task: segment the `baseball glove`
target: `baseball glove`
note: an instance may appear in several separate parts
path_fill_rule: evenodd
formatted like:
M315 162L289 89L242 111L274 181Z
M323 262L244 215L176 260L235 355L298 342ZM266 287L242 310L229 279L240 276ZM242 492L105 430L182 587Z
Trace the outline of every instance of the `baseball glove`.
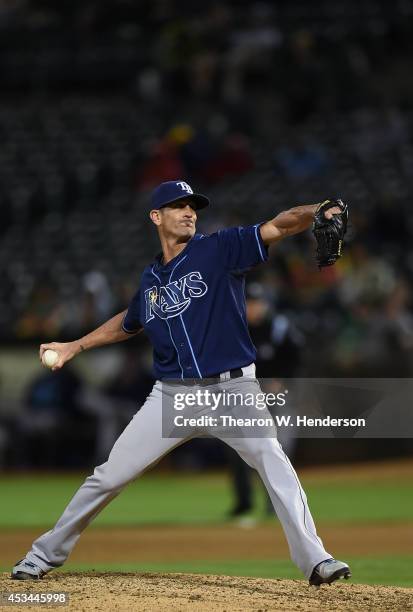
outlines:
M319 204L315 212L312 230L317 243L316 260L320 269L323 267L333 265L341 255L343 240L347 229L348 215L348 209L347 205L343 203L341 199L335 200L326 200ZM334 214L329 220L325 216L325 212L332 207L339 207L342 212Z

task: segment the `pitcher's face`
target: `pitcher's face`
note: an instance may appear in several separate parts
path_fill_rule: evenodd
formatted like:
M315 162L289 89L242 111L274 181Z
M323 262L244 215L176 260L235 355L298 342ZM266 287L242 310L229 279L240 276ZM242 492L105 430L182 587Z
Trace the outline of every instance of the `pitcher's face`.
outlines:
M189 240L194 236L196 229L196 224L197 216L195 206L190 197L174 202L158 210L153 210L150 214L152 220L157 226L161 234L165 236L172 236L177 238L179 242L185 242Z

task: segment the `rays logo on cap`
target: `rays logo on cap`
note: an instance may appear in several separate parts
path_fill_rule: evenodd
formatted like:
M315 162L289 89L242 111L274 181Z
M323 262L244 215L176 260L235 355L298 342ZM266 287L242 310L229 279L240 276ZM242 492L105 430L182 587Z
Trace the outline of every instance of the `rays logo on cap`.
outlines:
M186 181L180 180L175 180L162 183L155 188L152 194L151 201L149 202L150 210L157 210L173 202L190 197L197 210L204 208L209 205L209 199L204 195L194 192L191 186Z
M188 183L184 182L178 182L175 184L181 188L181 189L189 194L193 194L194 193L192 189Z

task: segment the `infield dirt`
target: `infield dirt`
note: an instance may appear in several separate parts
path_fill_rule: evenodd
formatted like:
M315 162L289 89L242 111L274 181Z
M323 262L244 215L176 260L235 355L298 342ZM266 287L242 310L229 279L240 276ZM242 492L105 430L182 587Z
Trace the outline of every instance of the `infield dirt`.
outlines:
M274 520L267 524L259 525L251 529L241 529L233 525L195 526L147 526L139 528L93 528L86 531L70 557L70 563L136 563L164 561L171 562L225 559L225 558L246 559L284 559L289 557L287 542L279 523ZM372 524L348 525L338 524L320 525L319 532L328 550L337 551L342 556L385 554L411 554L411 540L408 536L412 528L411 523L383 524ZM17 559L24 556L32 541L41 534L43 530L20 530L0 531L0 565L9 566Z
M319 588L309 587L307 582L301 580L259 579L208 575L129 573L81 573L58 573L46 577L40 582L18 582L11 580L7 574L0 575L0 592L32 592L69 592L69 604L54 609L59 609L72 612L106 611L187 611L242 612L246 610L257 611L322 611L386 610L407 612L413 609L412 589L381 586L356 585L349 583L335 583L331 587L324 585ZM5 610L39 610L38 606L11 607L3 608Z

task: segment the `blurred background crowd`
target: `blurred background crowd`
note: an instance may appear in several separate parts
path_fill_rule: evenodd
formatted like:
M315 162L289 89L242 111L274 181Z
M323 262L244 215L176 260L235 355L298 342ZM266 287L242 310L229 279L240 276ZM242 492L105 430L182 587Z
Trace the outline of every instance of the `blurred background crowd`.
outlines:
M0 0L0 211L0 399L0 466L81 467L103 459L118 433L145 398L152 385L149 346L141 337L90 365L94 372L102 368L99 384L91 384L81 369L70 365L57 374L34 370L32 376L9 376L6 363L25 364L41 341L75 339L126 307L143 269L157 251L156 236L143 212L152 187L165 180L183 178L211 197L212 207L199 215L198 228L205 234L225 226L249 224L269 219L285 208L340 195L350 205L351 227L341 263L320 273L314 263L314 241L309 231L272 248L269 262L248 276L248 317L258 352L258 374L262 377L411 377L413 361L412 271L413 121L413 0L313 0L239 1L155 0ZM227 457L220 447L200 441L174 454L175 465L204 468L226 463ZM343 442L341 458L406 452L407 443ZM303 462L318 461L338 448L335 440L330 449L307 440L296 451Z

